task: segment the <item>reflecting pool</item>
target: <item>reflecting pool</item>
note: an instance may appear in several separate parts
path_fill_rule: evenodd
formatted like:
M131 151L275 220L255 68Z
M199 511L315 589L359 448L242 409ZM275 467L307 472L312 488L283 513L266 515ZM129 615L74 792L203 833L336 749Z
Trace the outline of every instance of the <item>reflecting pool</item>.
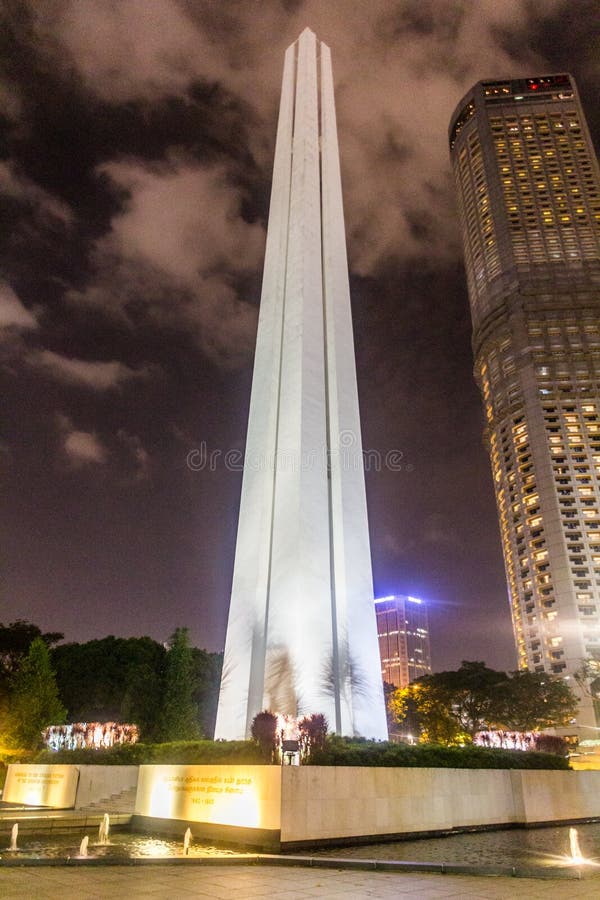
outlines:
M7 860L86 858L90 859L101 858L117 862L135 858L173 858L178 857L197 858L213 856L242 856L238 850L219 848L207 843L195 843L192 835L184 847L184 833L180 840L169 837L111 831L109 841L101 841L91 829L87 835L83 830L73 829L68 831L35 834L22 831L18 837L17 850L11 850L7 841L5 846L0 845L0 859Z
M346 860L355 859L484 867L514 867L518 869L563 869L585 869L586 874L600 877L600 823L579 825L576 831L568 826L558 826L530 829L505 829L496 831L456 833L441 837L404 840L347 847L316 848L283 855ZM0 838L0 862L52 859L100 859L117 863L132 859L158 859L222 857L256 857L256 852L224 847L194 839L193 829L176 837L111 830L108 840L92 828L41 833L11 832Z
M520 828L481 832L454 833L443 837L414 839L341 848L314 849L310 855L317 857L355 858L471 865L476 866L517 866L521 865L558 866L573 864L572 851L573 840L569 826L552 826L550 827L525 829ZM600 823L577 825L577 834L580 851L586 864L600 865Z

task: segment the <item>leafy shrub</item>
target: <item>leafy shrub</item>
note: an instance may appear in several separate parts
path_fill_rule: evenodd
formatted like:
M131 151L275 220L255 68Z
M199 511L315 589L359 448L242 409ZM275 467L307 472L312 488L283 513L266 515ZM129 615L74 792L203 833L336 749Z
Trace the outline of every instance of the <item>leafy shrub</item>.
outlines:
M452 768L532 769L569 769L568 760L554 753L497 749L468 745L464 747L447 747L439 745L409 745L344 738L329 735L323 748L313 748L307 764L329 766L445 767ZM216 741L201 740L154 744L124 744L105 750L83 749L78 750L42 751L31 761L38 763L53 763L110 765L171 764L268 764L259 745L253 741Z
M182 741L158 744L145 744L141 743L116 745L108 749L86 749L51 751L47 750L41 751L33 761L37 763L53 764L106 765L178 764L258 764L265 763L260 750L254 742L244 741L215 742L208 740Z
M119 744L107 749L81 748L72 750L64 749L56 751L46 749L39 752L33 762L43 764L107 765L138 765L151 760L153 745L136 743L134 744Z
M300 738L300 743L303 759L309 756L316 749L322 749L326 746L327 734L329 729L326 717L322 714L312 714L301 719L298 723L298 727Z
M567 743L564 738L556 735L542 734L537 734L534 740L535 746L535 750L546 753L554 754L565 757L568 757L569 748Z
M270 711L264 710L257 714L252 721L251 730L251 734L253 738L259 746L264 760L268 762L272 762L276 753L277 743L277 716Z
M34 751L22 749L0 748L0 791L4 788L8 765L16 763L29 763L33 761Z
M219 741L202 740L198 741L184 741L152 745L152 758L147 761L158 764L261 764L265 762L259 747L253 741Z
M416 767L481 768L506 769L569 769L568 760L551 753L527 752L473 746L451 747L431 744L417 745L395 744L329 736L324 749L314 749L308 761L309 765Z

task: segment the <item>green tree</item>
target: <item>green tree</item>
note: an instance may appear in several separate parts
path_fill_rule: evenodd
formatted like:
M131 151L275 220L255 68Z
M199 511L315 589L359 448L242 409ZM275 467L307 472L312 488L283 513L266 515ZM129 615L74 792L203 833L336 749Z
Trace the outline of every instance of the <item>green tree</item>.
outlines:
M117 721L134 723L139 727L141 739L147 742L160 740L163 730L163 709L161 700L166 686L167 651L164 645L148 637L124 638L110 636L80 644L76 643L63 644L53 649L52 656L61 698L66 707L71 721ZM209 736L213 736L219 690L222 656L196 648L190 648L192 660L190 679L193 704L197 707L201 732Z
M28 653L14 677L10 702L9 723L10 742L15 746L33 750L42 745L42 730L50 724L62 724L66 717L66 711L59 698L55 675L51 665L47 643L40 637L36 637L31 643Z
M198 715L198 708L193 699L194 654L190 646L187 628L177 628L171 637L168 651L166 656L165 685L163 694L161 736L163 741L194 740L201 737Z
M193 701L197 705L200 725L202 732L208 737L213 738L215 727L223 659L223 653L211 653L198 648L192 648L193 666Z
M17 671L23 659L28 653L31 643L37 638L41 638L49 648L62 640L64 636L61 632L43 633L38 626L25 620L19 619L7 625L0 623L0 677L9 677Z
M508 679L506 673L490 669L482 662L463 661L459 669L423 676L404 689L407 693L399 696L395 704L398 717L408 712L408 699L412 700L422 728L422 740L446 744L461 743L471 741L476 732L489 728L498 719L498 715L504 708L498 687Z
M49 647L63 639L63 634L58 632L43 633L38 626L25 620L19 619L7 625L0 623L0 731L4 731L6 727L12 680L23 660L27 654L32 643L35 638L41 638Z
M398 723L405 721L411 709L415 711L421 726L421 740L449 745L471 741L477 732L497 727L513 730L526 731L559 726L568 723L576 711L577 703L575 696L564 680L549 675L522 671L514 672L510 674L490 669L482 662L463 662L458 670L426 675L393 694L389 705Z
M502 708L498 713L496 724L516 731L531 731L567 725L577 711L577 698L569 686L563 679L544 673L536 673L523 670L513 672L507 680L500 686L499 697Z
M396 730L396 721L393 713L390 707L390 703L397 688L391 683L384 681L383 684L384 700L386 711L386 715L388 734L390 735Z
M132 638L108 637L80 644L76 643L64 644L54 649L52 653L61 698L66 706L71 721L117 721L134 723L139 726L141 738L147 742L159 738L161 706L156 700L163 695L167 652L164 646L148 637Z
M450 692L445 690L438 684L426 682L424 677L403 688L398 688L389 700L389 709L397 726L402 726L403 730L411 729L411 734L420 733L421 742L451 745L464 742L465 736L456 718L452 713ZM418 722L418 729L413 726Z
M420 735L422 728L417 708L412 691L398 688L391 684L384 682L384 693L389 736L391 741L398 738L402 741L408 741L412 743Z
M458 671L442 673L431 677L446 685L450 691L452 715L456 718L462 731L472 739L477 732L490 727L497 721L499 712L503 709L500 688L507 680L506 673L490 669L482 662L463 661Z
M596 651L589 657L585 658L582 662L581 666L574 674L574 678L582 693L592 698L596 717L600 719L600 651Z

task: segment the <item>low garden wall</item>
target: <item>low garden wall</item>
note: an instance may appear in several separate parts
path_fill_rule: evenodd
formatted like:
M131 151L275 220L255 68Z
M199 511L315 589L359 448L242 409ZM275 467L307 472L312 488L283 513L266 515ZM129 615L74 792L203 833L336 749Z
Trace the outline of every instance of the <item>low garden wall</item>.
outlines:
M140 827L148 828L153 819L161 819L161 827L169 828L169 822L187 822L195 835L231 840L265 847L300 848L331 843L356 843L419 833L439 833L454 830L578 821L600 817L600 772L584 772L517 769L464 769L450 768L323 766L168 766L142 766L134 816Z
M83 808L137 788L139 766L123 766L48 764L9 764L2 800L11 803L45 807L57 809Z
M65 764L54 765L44 764L22 764L16 763L8 766L2 797L3 802L34 807L38 806L59 809L73 808L76 801L79 773L77 767Z
M552 822L568 822L600 817L600 772L547 771L543 770L476 770L472 769L320 767L287 767L282 770L282 793L280 838L282 846L308 846L317 843L339 843L410 834L507 825L528 825Z
M21 765L9 767L6 800L52 806L83 806L137 786L133 826L142 830L180 830L183 824L189 825L196 839L218 839L272 849L304 848L321 844L358 843L420 833L438 833L453 830L582 821L600 817L600 771L571 771L523 769L474 769L405 767L204 765L84 766ZM70 804L48 793L49 786L68 785Z

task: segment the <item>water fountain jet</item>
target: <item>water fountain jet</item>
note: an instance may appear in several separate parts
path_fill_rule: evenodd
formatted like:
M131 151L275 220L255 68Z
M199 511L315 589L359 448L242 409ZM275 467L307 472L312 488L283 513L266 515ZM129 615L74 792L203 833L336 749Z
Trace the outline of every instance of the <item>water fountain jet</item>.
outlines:
M569 827L569 847L570 849L569 862L574 865L585 863L586 861L581 852L577 829L573 827Z
M109 835L110 821L108 813L105 813L99 827L98 835L98 839L99 843L104 845L109 843Z
M183 848L183 855L189 855L189 851L192 834L190 828L188 827L184 835Z
M88 854L88 846L89 838L86 834L81 841L79 851L79 858L87 858Z
M11 833L11 840L9 848L9 851L16 852L18 849L17 843L18 833L19 827L17 822L12 826Z

